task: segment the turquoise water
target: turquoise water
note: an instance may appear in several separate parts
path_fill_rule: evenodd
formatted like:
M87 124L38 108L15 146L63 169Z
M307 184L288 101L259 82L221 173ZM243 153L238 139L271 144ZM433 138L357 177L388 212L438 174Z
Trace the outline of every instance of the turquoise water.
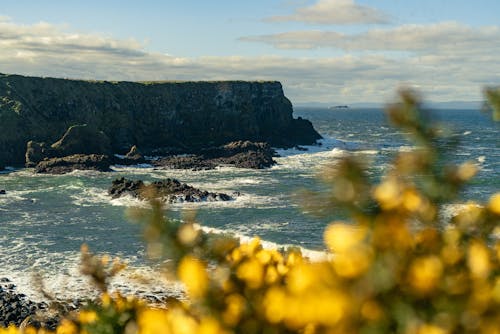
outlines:
M78 295L90 293L87 285L78 273L78 257L81 244L86 242L92 250L122 257L130 263L130 271L117 279L116 287L136 291L146 288L129 280L135 273L150 274L150 265L143 258L144 251L139 227L129 222L126 212L128 207L145 205L131 198L111 200L106 193L111 181L122 176L149 181L172 177L202 189L230 193L237 191L243 194L234 201L174 205L170 208L174 217L186 208L196 208L201 226L248 237L257 235L271 247L279 245L296 245L308 250L323 251L322 233L331 218L320 218L307 214L298 203L295 195L302 189L321 189L316 177L322 166L338 159L349 152L366 157L372 164L369 171L374 178L380 177L397 151L409 149L409 143L405 141L401 133L388 125L382 112L375 109L332 110L309 108L296 109L295 115L311 120L316 129L325 137L321 146L310 147L307 152L296 150L279 150L278 165L266 170L253 170L225 168L207 171L156 170L152 168L129 167L125 168L116 167L112 173L103 173L80 171L60 176L35 175L28 169L0 173L0 188L7 190L7 195L0 195L0 277L9 277L27 294L37 295L30 275L34 272L42 272L47 285L55 290ZM435 116L454 131L460 140L458 148L449 158L455 162L474 161L480 168L480 172L463 195L463 202L471 198L486 200L491 194L500 190L500 145L499 124L495 124L485 115L473 110L441 110ZM167 284L165 289L179 289L175 284Z

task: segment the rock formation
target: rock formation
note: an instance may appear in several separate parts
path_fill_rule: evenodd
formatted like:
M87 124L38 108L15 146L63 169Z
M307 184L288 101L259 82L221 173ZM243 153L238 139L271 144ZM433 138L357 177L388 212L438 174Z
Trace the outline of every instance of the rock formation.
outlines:
M69 127L61 138L50 146L43 142L28 141L25 157L26 161L26 167L34 167L44 159L59 158L65 157L77 154L88 155L93 154L110 156L112 153L111 145L108 137L103 132L85 124L83 125L76 125Z
M76 154L58 158L54 158L46 159L38 163L35 168L35 172L39 173L58 174L62 174L71 172L75 170L85 170L106 171L110 171L110 165L113 163L107 155L103 155L91 154L87 155L81 154Z
M158 167L164 167L176 169L211 169L217 166L228 165L235 167L260 169L272 166L276 163L273 159L274 151L267 143L258 143L247 141L237 141L224 145L200 150L198 154L187 156L173 156L162 158L151 163Z
M25 161L27 141L55 143L71 125L84 124L103 132L109 139L113 153L124 154L135 144L147 155L157 152L192 153L204 148L223 145L232 141L245 140L266 142L275 147L290 147L303 144L312 144L320 137L309 121L292 117L293 110L290 102L284 95L280 82L247 82L239 81L217 82L124 82L90 81L30 77L0 74L0 165L22 165ZM34 153L49 149L31 144ZM71 145L63 142L62 146Z
M134 145L126 155L122 157L117 157L113 160L115 164L124 165L134 165L146 163L147 161L137 147L137 146Z
M156 197L170 203L194 202L211 201L227 201L232 199L232 197L223 193L214 193L201 190L180 182L178 180L169 178L162 181L157 181L147 184L140 180L129 180L123 177L113 181L112 185L108 190L108 194L114 198L118 198L125 195L130 195L137 198L146 199L150 196Z

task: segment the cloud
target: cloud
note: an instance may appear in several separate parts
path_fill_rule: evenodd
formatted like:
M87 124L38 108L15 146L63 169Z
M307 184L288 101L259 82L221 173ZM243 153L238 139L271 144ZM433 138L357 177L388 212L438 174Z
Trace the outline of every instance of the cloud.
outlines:
M389 29L374 29L358 34L347 34L331 31L322 31L316 30L298 31L267 35L241 37L241 41L266 43L281 49L299 49L332 48L347 51L397 51L421 53L449 52L470 53L483 53L494 50L499 51L500 30L498 26L473 28L454 22L443 22L434 24L422 25L404 25Z
M334 57L312 58L265 55L257 57L238 56L190 58L147 52L143 44L132 40L120 40L94 34L77 34L64 27L47 24L20 25L5 19L0 25L0 72L39 76L65 77L83 79L120 80L278 80L282 82L287 96L295 103L310 101L345 103L375 101L386 102L400 84L422 86L424 96L437 101L456 100L478 100L482 85L500 83L500 64L497 53L487 49L475 50L474 58L464 52L439 52L417 53L403 56L380 53L354 52ZM468 47L488 44L489 38L484 37L482 42L475 41L476 35L470 35L464 43ZM491 33L497 33L492 28Z
M390 20L388 15L374 8L357 4L352 0L318 0L318 2L310 6L299 8L291 15L269 17L264 21L273 22L287 22L294 21L312 24L361 24L374 23L379 24L384 23L388 23Z

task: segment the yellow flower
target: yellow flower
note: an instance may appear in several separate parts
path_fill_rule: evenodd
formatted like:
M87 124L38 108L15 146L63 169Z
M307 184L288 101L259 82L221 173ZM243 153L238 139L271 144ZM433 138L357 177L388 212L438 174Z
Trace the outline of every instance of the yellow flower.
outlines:
M205 293L208 287L208 276L205 265L199 260L191 256L185 256L181 261L178 268L178 276L181 281L185 284L188 291L190 295L194 298L198 298L202 297Z
M263 301L263 306L267 320L272 323L278 323L282 321L285 315L286 310L287 306L287 297L283 288L273 287L267 291Z
M63 319L58 327L57 326L56 334L75 334L77 333L77 329L76 325L72 322L66 319Z
M153 334L162 333L166 334L171 333L169 323L168 311L161 309L147 308L138 313L138 325L140 334Z
M339 276L347 278L353 278L359 276L368 270L372 262L373 257L373 253L370 247L364 246L360 246L350 252L336 254L332 261L334 269Z
M95 322L98 318L98 317L95 311L91 311L81 310L78 316L79 321L83 324L87 324Z
M347 252L358 246L365 239L367 234L367 230L358 226L353 226L343 222L335 222L327 227L324 233L324 238L325 242L332 252L336 253L339 252Z
M374 191L373 196L381 206L384 210L390 210L400 205L402 199L401 194L400 184L394 179L392 178L385 181L376 187Z
M223 311L222 317L225 323L231 326L235 326L239 321L245 309L246 301L241 295L237 294L233 294L225 298L226 308L224 312Z
M410 266L408 279L409 283L418 293L425 294L432 292L436 287L442 275L443 270L443 266L441 260L436 256L430 255L432 256L421 257L414 260Z
M257 289L262 285L264 277L264 269L262 264L258 260L254 259L250 259L242 263L237 269L236 273L238 278L242 280L247 284L249 288L253 289Z
M197 334L227 334L227 332L223 330L223 329L220 324L216 319L209 317L211 318L203 318L200 323Z
M468 252L468 257L467 259L469 268L473 277L477 279L485 279L489 274L491 269L491 265L489 255L489 251L486 245L479 241L473 241L469 247Z
M417 334L445 334L450 332L442 328L434 325L429 324L426 324L419 327Z
M496 193L490 198L488 206L491 212L495 213L496 215L500 215L500 193Z

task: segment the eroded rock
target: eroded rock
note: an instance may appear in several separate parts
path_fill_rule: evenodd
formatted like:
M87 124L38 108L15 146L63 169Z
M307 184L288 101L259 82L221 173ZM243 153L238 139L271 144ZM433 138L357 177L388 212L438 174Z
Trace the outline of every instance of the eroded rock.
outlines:
M90 155L78 154L67 156L60 158L53 158L44 160L37 164L34 171L38 173L59 174L63 174L71 172L75 170L92 170L105 172L106 171L110 171L110 166L112 163L111 159L106 155L88 154Z
M236 141L228 144L216 147L200 150L198 154L166 157L152 162L156 166L177 169L211 169L217 166L226 165L241 168L247 168L260 169L270 167L276 163L273 159L275 153L268 143L244 141Z
M228 201L233 199L231 196L224 193L216 193L205 191L198 189L174 179L169 178L162 181L157 181L147 184L140 180L130 180L123 177L113 181L112 185L108 190L108 194L114 198L118 198L122 196L129 195L141 199L147 199L151 197L160 198L169 203L195 202L212 201Z

